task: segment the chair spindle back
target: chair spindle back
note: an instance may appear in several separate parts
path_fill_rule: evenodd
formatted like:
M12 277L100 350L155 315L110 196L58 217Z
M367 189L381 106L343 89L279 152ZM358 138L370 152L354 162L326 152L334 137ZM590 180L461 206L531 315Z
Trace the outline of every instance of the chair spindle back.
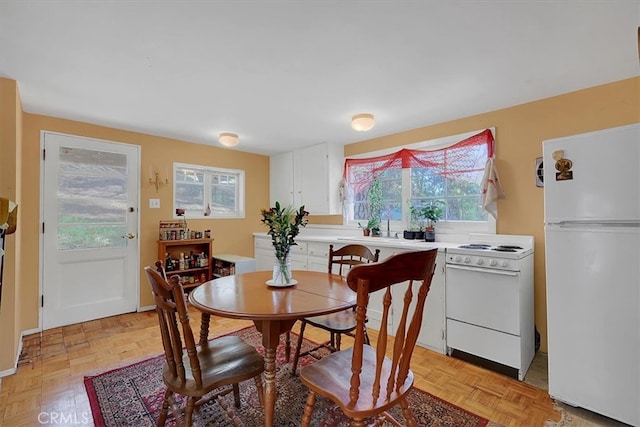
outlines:
M189 322L189 316L186 304L185 296L180 277L176 275L171 276L168 281L163 279L160 273L147 265L145 272L152 289L156 304L156 310L158 315L163 345L168 368L172 375L186 381L185 367L183 361L184 347L189 358L189 369L198 386L202 385L201 369L196 350L196 344L191 326Z
M356 317L357 325L352 360L352 371L350 393L350 407L360 398L360 377L362 370L364 337L363 330L370 293L384 291L381 326L376 344L376 365L371 396L375 402L380 398L381 384L385 384L383 399L390 400L395 392L406 386L407 379L413 382L413 377L408 378L411 358L421 327L424 307L435 268L437 249L426 251L407 252L394 255L379 263L359 265L352 268L347 275L348 286L357 293ZM392 293L391 287L401 286L406 282L406 288L402 294L402 312L399 323L395 329L394 337L390 337L388 326L389 313L393 300L393 294L400 296L397 292ZM391 369L383 373L383 361L390 345L393 340Z
M333 245L329 245L328 270L329 273L333 273L333 267L334 265L338 266L337 274L342 275L346 275L353 266L374 262L378 262L380 250L376 249L374 254L367 246L356 244L350 244L335 250L333 249Z

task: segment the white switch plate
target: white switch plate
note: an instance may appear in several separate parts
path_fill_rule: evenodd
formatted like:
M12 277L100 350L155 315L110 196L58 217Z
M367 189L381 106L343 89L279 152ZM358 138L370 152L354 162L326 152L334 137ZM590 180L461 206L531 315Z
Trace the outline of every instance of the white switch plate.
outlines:
M160 199L149 199L149 207L152 208L160 208Z

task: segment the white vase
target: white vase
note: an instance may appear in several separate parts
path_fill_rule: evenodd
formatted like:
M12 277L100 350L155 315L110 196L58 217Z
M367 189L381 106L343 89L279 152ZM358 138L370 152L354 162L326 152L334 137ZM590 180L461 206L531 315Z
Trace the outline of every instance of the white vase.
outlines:
M290 284L292 280L292 276L291 261L290 254L288 254L284 260L275 259L274 263L272 281L273 285L286 285Z

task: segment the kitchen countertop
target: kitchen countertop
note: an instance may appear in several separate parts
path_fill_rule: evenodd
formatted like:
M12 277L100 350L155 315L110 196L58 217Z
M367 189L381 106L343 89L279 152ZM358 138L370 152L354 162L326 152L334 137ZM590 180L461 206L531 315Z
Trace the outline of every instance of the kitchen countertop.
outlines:
M426 250L437 248L439 250L444 250L448 248L454 248L464 243L438 242L426 242L422 240L411 240L400 238L377 237L365 236L323 235L299 235L295 239L302 242L337 243L335 242L353 243L379 247L390 247L407 249ZM268 233L254 233L254 237L269 238Z

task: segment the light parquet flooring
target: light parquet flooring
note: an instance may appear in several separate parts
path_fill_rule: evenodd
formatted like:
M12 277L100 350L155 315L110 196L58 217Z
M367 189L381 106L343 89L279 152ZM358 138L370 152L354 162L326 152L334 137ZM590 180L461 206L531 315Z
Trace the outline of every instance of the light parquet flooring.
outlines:
M96 374L162 353L158 323L155 311L121 315L45 331L25 338L24 347L30 351L21 362L16 374L2 378L0 393L0 425L9 427L28 426L43 424L68 425L93 425L91 411L83 382L84 376ZM452 403L497 423L507 426L544 426L547 419L558 421L561 415L554 410L552 401L546 391L456 359L417 347L412 360L416 386ZM229 332L252 324L245 321L212 317L211 337ZM317 341L323 340L326 334L309 326L305 332L305 337ZM192 310L191 317L194 332L199 330L200 314ZM342 347L350 345L346 336ZM299 330L297 323L293 331ZM376 334L372 331L372 341Z

